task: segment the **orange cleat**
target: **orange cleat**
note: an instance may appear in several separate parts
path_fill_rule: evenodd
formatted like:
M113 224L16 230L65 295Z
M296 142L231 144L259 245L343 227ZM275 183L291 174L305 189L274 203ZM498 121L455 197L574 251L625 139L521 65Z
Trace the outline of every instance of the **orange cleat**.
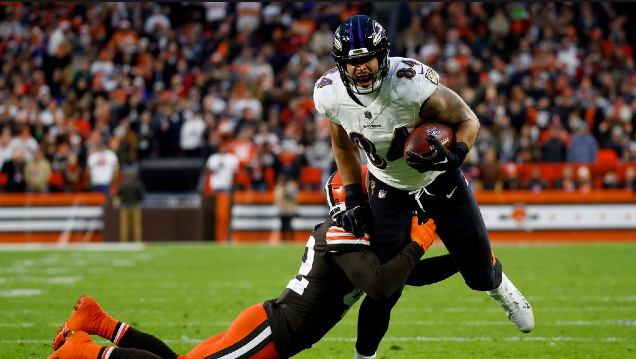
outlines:
M65 322L61 327L59 331L57 333L56 337L53 342L52 349L56 350L62 346L65 342L67 338L67 336L72 333L71 332L68 328L67 324Z
M89 334L98 335L103 338L109 339L117 324L117 321L103 311L100 305L92 298L83 294L74 307L74 311L66 323L62 325L55 338L52 346L54 350L59 349L65 342L69 333L76 331L83 331Z
M102 350L103 347L105 352L107 350L112 350L113 347L104 347L97 344L93 343L89 335L83 331L69 332L65 338L65 344L46 359L96 359Z

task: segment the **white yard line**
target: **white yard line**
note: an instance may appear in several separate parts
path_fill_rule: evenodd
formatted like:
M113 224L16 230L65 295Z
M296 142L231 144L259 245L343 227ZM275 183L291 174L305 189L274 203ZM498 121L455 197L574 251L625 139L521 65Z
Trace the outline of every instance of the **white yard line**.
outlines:
M393 321L390 326L506 326L510 325L510 321L471 321L465 322L443 321ZM636 326L636 320L624 319L626 320L590 321L569 321L541 322L542 327L553 326ZM215 322L145 322L137 324L140 327L161 327L208 326L229 327L232 323L231 321ZM4 323L0 322L0 327L32 327L42 324L30 323ZM350 321L341 321L338 325L351 326L355 326L358 322ZM48 323L52 327L59 327L61 323Z
M594 311L636 312L636 308L632 307L627 307L616 306L612 307L533 307L533 312L554 312L565 311L569 312L586 311ZM501 312L501 308L481 308L477 307L471 308L444 308L444 310L451 312ZM161 313L165 313L165 310L159 309L154 310L144 309L124 309L115 311L119 315L126 313L133 313L137 315L142 314ZM13 311L5 310L0 310L0 315L11 315L16 313L25 314L43 314L50 313L50 310L36 310L22 309ZM413 312L417 311L424 312L441 311L441 308L394 308L393 312L399 311L402 312ZM198 309L190 312L190 314L199 315L217 312L218 308L211 308L209 309ZM351 312L355 312L359 308L352 308ZM163 298L154 298L158 300ZM425 320L421 323L427 323ZM473 323L472 321L466 323Z
M61 244L59 243L33 243L17 244L9 243L0 245L0 252L25 251L98 251L137 251L144 250L146 246L144 243L135 242L125 243L114 242L86 243L72 243Z
M488 337L418 337L384 337L382 341L398 341L407 342L440 341L462 342L485 341L565 341L588 342L606 342L629 341L634 339L628 338L616 338L612 337L608 338L584 338L562 337L553 337L549 338L543 337L530 337L522 338L517 336L505 338L498 337L494 338ZM329 341L338 341L353 342L357 341L357 337L343 338L324 337L320 340Z
M630 341L634 341L634 338L617 338L613 337L607 338L587 338L565 337L512 337L504 338L498 337L494 338L488 337L421 337L385 337L382 341L396 341L411 342L434 341L468 342L479 341L564 341L587 342L607 342ZM357 338L334 338L326 337L320 340L329 341L340 341L353 342L357 341Z
M602 338L562 337L509 337L505 338L497 337L494 338L490 337L421 337L385 337L382 341L417 342L467 342L490 341L508 341L513 342L517 341L532 342L579 342L596 343L619 342L632 342L635 338L618 338L614 337ZM18 344L22 343L29 344L34 344L51 343L50 339L24 339L8 340L4 339L0 340L0 344ZM199 343L208 338L190 338L183 336L179 339L167 339L162 341L166 343ZM358 339L354 337L345 338L339 337L323 337L320 341L347 342L354 342ZM110 343L105 340L97 340L98 343Z

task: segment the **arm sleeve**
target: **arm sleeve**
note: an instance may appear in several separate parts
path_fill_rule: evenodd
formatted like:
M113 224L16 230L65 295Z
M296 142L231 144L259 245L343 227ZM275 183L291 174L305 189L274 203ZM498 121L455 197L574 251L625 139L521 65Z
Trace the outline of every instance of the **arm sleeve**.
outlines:
M453 259L449 253L445 255L427 258L419 261L416 266L407 279L406 284L410 286L421 286L433 284L445 280L459 271Z
M334 254L332 258L335 263L344 271L347 276L355 285L374 299L379 300L389 298L394 292L400 288L411 272L416 266L420 257L425 253L417 243L412 242L390 261L382 265L376 255L369 250Z

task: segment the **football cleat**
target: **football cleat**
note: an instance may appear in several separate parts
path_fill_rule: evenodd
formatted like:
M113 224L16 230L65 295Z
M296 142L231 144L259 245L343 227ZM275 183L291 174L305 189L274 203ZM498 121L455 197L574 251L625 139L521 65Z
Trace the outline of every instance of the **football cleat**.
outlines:
M518 330L525 333L529 333L534 327L534 318L532 309L529 303L503 272L502 275L502 282L499 287L487 292L503 309L506 314Z
M102 348L103 347L93 343L89 335L83 331L78 331L74 332L69 332L65 339L65 345L58 349L46 359L93 359L97 357Z
M71 332L68 328L67 324L65 322L61 327L59 331L57 332L56 337L53 342L52 347L55 351L56 350L62 346Z
M112 317L104 312L96 300L88 296L82 295L74 307L74 311L68 320L62 325L55 338L52 346L55 351L62 346L67 339L67 335L71 332L80 330L89 334L98 335L109 340L111 333L105 333L108 329L106 324L109 320L113 320Z

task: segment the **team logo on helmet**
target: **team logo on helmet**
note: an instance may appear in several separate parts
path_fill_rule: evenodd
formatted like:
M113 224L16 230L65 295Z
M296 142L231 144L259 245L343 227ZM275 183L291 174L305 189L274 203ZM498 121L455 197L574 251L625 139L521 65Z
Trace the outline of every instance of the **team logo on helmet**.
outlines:
M338 35L340 28L339 26L338 29L335 31L333 39L333 44L336 49L341 50L342 50L342 44L338 36Z
M373 38L373 42L374 46L377 46L382 40L383 39L387 39L384 28L376 21L374 19L373 24L374 31Z

